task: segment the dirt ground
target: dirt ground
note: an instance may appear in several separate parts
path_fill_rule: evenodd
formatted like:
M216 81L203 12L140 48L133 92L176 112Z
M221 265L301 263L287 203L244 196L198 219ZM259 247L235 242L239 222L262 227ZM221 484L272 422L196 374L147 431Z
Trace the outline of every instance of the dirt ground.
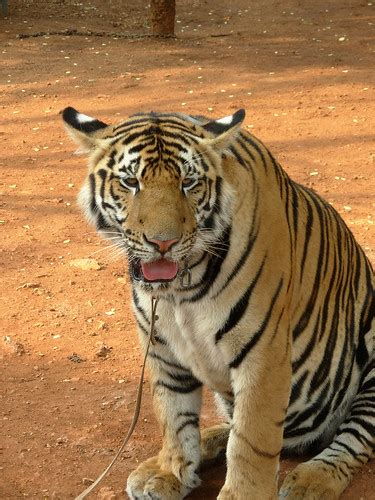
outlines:
M76 195L85 174L85 159L72 154L75 148L64 132L58 112L69 105L109 123L140 110L172 110L222 117L242 107L247 110L246 126L269 145L291 176L323 194L343 216L374 264L375 260L374 210L375 204L374 165L374 30L373 3L367 0L281 0L177 1L176 40L50 35L19 39L17 35L73 29L138 34L149 33L147 1L10 1L9 18L0 18L1 90L1 202L0 206L2 290L0 310L2 329L0 340L1 392L0 499L31 497L62 499L75 497L109 462L128 428L134 409L136 387L142 361L131 312L125 262L113 259L93 230L86 225L76 205ZM120 460L93 498L126 498L123 489L127 475L140 461L157 452L161 441L150 401L147 382L141 418L132 440ZM375 500L375 462L364 467L342 498ZM226 473L223 465L202 473L203 486L188 498L215 499ZM207 393L203 416L204 426L216 420L211 398ZM72 260L92 257L97 268L88 270L73 266ZM297 461L282 462L282 477Z

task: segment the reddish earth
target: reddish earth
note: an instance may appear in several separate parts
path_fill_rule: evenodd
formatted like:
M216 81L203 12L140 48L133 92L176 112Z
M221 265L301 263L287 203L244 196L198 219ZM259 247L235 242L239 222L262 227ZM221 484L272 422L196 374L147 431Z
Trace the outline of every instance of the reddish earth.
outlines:
M20 39L16 35L65 30L147 33L147 9L141 0L133 1L131 9L120 11L121 1L15 1L10 2L9 18L0 20L0 48L2 53L1 106L1 256L2 272L1 401L2 425L0 483L0 498L72 498L84 488L84 478L95 478L112 458L132 418L138 376L142 362L130 305L125 263L114 259L82 217L75 203L76 195L85 174L85 159L71 155L74 148L63 130L58 111L69 105L108 121L117 120L139 110L173 110L222 117L243 106L247 111L246 126L270 146L293 178L316 189L331 202L344 217L374 264L375 260L374 207L374 89L373 5L367 1L238 0L209 2L181 0L177 7L177 39L163 40L51 35ZM132 440L115 468L100 488L99 498L124 498L123 487L128 473L143 459L158 452L160 437L151 406L147 382L141 419ZM346 499L375 499L375 466L373 462L364 467L342 498ZM226 473L222 465L203 473L203 487L189 498L214 499ZM72 259L95 257L101 269L86 270L71 266ZM209 395L202 418L205 425L215 419ZM282 462L282 475L296 462Z

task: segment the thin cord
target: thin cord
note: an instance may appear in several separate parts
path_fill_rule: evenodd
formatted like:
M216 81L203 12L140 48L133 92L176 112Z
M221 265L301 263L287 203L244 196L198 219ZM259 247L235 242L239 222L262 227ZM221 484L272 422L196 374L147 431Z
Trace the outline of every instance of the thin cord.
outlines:
M120 456L133 433L139 417L141 406L143 387L145 367L150 345L151 342L154 346L156 342L154 334L155 323L157 319L156 310L158 299L152 296L151 301L151 314L150 335L147 344L137 391L137 395L135 409L132 421L126 436L115 456L109 465L91 485L75 498L75 500L83 500L88 494L92 492L108 473Z

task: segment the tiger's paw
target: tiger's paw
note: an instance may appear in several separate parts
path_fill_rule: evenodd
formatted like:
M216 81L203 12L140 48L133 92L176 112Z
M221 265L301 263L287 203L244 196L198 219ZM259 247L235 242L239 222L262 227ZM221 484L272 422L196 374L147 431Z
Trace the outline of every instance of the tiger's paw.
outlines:
M230 425L226 423L222 423L202 430L201 433L201 460L202 462L215 460L225 453L230 430Z
M194 487L199 485L200 481L197 475L190 477L189 484L183 484L173 473L162 470L158 462L158 456L149 459L138 466L139 467L128 476L126 491L131 500L179 500L185 497ZM181 470L182 476L184 476L182 468Z
M184 485L191 490L192 489L200 485L200 479L197 473L200 463L200 448L198 442L196 445L190 446L187 450L179 449L178 444L173 448L170 446L164 446L158 455L157 462L161 470L170 472Z
M291 472L287 476L283 484L279 493L279 499L298 500L337 500L341 494L346 485L343 485L334 474L334 469L318 462L314 463L307 462L299 465Z

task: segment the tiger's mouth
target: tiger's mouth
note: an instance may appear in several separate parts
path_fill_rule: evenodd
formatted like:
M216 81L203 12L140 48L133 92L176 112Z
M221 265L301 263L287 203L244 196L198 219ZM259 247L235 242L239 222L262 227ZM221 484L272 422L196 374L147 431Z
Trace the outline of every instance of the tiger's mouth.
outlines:
M143 281L149 283L171 282L176 278L179 273L179 267L178 263L164 258L162 258L149 262L145 262L143 263L138 259L129 263L130 273L133 278L138 281Z

